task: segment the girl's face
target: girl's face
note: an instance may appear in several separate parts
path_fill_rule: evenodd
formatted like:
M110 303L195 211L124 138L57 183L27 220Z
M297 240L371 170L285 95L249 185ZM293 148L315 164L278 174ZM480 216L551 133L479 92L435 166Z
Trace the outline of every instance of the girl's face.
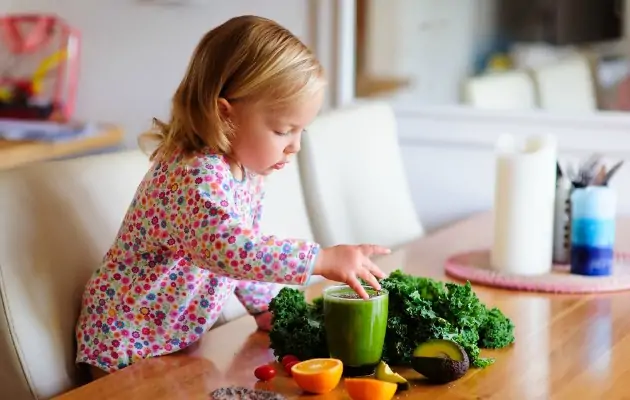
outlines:
M275 110L265 106L264 103L254 103L242 102L230 103L223 99L219 99L222 111L235 127L235 134L231 144L234 158L246 169L260 175L268 175L273 171L282 169L300 149L300 143L302 132L313 120L321 108L323 100L323 90L320 90L316 95L300 103L293 104L280 110Z

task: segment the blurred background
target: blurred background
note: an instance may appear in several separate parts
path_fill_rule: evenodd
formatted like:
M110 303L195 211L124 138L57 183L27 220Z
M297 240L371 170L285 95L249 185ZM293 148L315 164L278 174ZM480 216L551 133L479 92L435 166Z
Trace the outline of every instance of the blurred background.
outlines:
M627 30L630 14L624 0L442 0L357 0L357 93L360 97L386 94L425 104L463 104L477 108L500 109L543 109L562 112L567 111L628 110L628 92L621 90L628 74L628 55L630 51Z
M9 14L33 13L57 15L81 34L81 47L75 118L84 121L106 121L124 127L126 147L136 147L136 136L149 126L151 116L165 116L170 98L183 73L194 46L206 31L232 17L241 14L256 14L272 18L290 29L314 49L327 69L332 84L326 108L340 106L357 98L384 98L408 105L494 110L541 111L566 115L609 112L625 112L630 110L628 21L630 16L625 0L271 0L264 1L250 0L0 0L1 8Z

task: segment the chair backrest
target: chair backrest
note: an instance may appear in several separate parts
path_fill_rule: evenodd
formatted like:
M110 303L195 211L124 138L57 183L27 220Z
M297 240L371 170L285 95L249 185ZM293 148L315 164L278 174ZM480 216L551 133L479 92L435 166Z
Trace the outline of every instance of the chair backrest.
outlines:
M533 69L533 77L538 90L540 108L549 111L591 112L597 110L597 93L595 79L588 59L585 55L576 54L556 62L540 66Z
M534 83L530 75L524 71L510 71L508 72L498 72L471 78L466 81L464 85L464 102L478 109L503 110L525 110L537 108L537 95Z
M74 329L85 283L113 241L138 185L149 167L148 157L140 152L120 152L39 164L0 173L0 298L2 302L0 311L0 384L2 395L11 400L45 399L74 387L76 383Z
M264 209L260 226L262 232L276 235L282 237L287 237L310 240L314 239L303 191L298 162L291 162L280 171L275 172L267 177L265 182L266 192L264 203Z
M395 116L389 104L374 101L358 103L320 115L308 129L302 140L302 150L298 157L307 206L315 238L323 245L371 243L394 247L424 234L412 200L398 142Z

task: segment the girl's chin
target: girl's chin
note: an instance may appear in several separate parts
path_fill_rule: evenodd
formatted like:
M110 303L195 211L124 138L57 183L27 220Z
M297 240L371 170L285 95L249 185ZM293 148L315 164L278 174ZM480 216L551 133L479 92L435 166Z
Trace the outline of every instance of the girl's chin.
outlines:
M268 168L268 169L260 171L255 171L255 174L263 176L266 176L271 174L276 171L274 168Z
M268 175L276 171L282 170L285 167L286 163L281 163L283 164L276 164L270 167L265 170L258 173L260 175Z

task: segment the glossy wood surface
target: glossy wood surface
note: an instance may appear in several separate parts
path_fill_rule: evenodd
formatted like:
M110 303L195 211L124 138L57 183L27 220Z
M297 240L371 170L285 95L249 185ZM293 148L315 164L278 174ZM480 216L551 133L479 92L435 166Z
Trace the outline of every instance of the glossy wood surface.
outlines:
M496 358L495 364L483 370L471 369L464 378L447 385L432 386L424 383L419 375L409 370L396 370L412 380L413 388L396 396L401 399L576 399L630 399L630 292L600 295L550 295L518 292L475 286L475 291L486 304L500 307L504 313L514 320L516 327L516 343L509 348L497 351L482 351L482 355ZM331 394L318 396L306 395L283 373L267 384L257 383L253 373L255 367L273 360L266 333L257 332L252 317L245 317L211 331L187 353L144 361L61 396L57 400L124 400L208 399L211 390L232 384L280 391L289 399L349 399L341 385ZM443 273L443 262L453 252L490 247L491 239L491 216L484 214L464 221L415 242L378 261L379 265L389 271L400 267L409 273L448 280ZM618 222L618 249L630 250L630 218ZM319 284L306 291L309 298L319 295L323 286Z
M98 132L92 135L81 137L75 139L56 142L32 141L12 141L0 139L0 170L6 170L17 167L36 162L45 161L63 157L76 156L102 149L113 147L121 144L124 136L123 132L120 128L110 125L106 125Z

